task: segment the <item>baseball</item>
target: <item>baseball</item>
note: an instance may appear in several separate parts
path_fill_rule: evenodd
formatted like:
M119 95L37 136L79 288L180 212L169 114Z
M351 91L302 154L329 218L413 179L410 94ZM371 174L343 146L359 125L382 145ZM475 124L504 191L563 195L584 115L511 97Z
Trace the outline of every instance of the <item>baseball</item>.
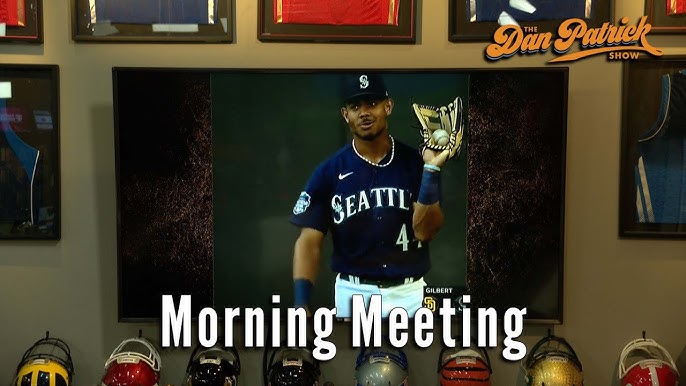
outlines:
M446 131L442 129L438 129L433 132L432 137L434 143L439 146L443 146L448 144L449 140L449 135Z

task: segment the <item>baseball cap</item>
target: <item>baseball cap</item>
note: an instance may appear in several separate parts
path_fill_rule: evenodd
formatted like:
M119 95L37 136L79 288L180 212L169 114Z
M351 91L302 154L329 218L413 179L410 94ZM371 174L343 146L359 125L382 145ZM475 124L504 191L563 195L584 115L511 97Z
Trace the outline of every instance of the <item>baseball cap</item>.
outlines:
M359 74L355 75L347 75L344 80L342 94L344 103L353 100L365 98L372 98L383 99L388 98L389 94L382 76L379 74Z

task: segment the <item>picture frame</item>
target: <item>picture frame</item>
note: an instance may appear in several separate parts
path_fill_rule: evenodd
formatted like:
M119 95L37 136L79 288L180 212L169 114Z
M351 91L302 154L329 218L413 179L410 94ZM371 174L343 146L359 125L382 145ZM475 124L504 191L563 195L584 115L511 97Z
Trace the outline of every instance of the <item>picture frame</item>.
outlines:
M59 137L60 127L59 94L59 67L55 65L32 65L8 64L0 66L0 239L60 240L61 235L60 174Z
M10 4L16 1L16 6L11 9L16 13L13 15L9 15L8 20L0 20L0 43L24 43L43 44L43 13L42 0L12 0L7 3Z
M390 128L394 139L409 146L419 146L421 139L411 102L440 106L462 95L466 116L464 151L442 171L442 205L447 221L431 245L431 270L424 275L428 286L451 290L424 293L440 306L444 297L458 303L464 293L472 295L472 307L493 307L500 312L512 307L527 308L527 323L559 324L563 322L564 232L568 67L504 69L399 69L389 70L321 69L210 69L113 67L114 116L117 204L117 234L119 322L158 321L161 294L172 295L176 304L181 295L192 294L191 316L195 316L203 308L250 307L271 308L271 294L281 294L281 305L293 305L292 249L300 229L289 222L302 190L315 166L338 149L351 143L350 129L341 115L340 87L345 76L376 73L383 75L394 105ZM312 297L311 309L333 306L335 273L329 266L333 241L327 236L323 249L317 289ZM254 116L251 129L264 135L259 143L241 133L245 114ZM271 157L256 156L265 146L273 150ZM144 113L151 110L174 113L152 115ZM262 114L263 105L269 105L271 114ZM292 103L308 107L292 110Z
M497 8L489 9L480 6L480 2L489 7L502 2L490 0L449 0L449 42L455 42L476 41L491 42L494 32L501 26L496 20L500 12L510 5L501 5L503 9ZM611 0L578 0L577 3L585 2L589 5L588 10L581 6L566 10L556 6L556 2L543 3L551 9L542 8L536 12L542 11L555 12L553 18L540 18L533 16L528 16L524 13L515 14L513 18L517 19L518 14L525 21L517 21L523 27L532 27L537 33L550 32L556 33L560 23L568 17L559 17L568 13L572 17L582 17L587 23L589 27L597 27L612 19L613 15ZM477 21L477 15L483 9L484 17L490 20ZM519 11L513 11L508 8L511 14Z
M650 33L677 34L686 33L686 13L674 15L667 15L667 2L664 0L645 0L645 13L648 17L648 23L650 23L652 27Z
M389 8L381 10L379 14L366 19L364 25L355 23L359 22L359 15L347 15L349 21L344 17L335 19L330 9L323 9L318 13L308 8L308 12L297 12L297 0L259 0L258 21L258 39L263 42L277 42L281 41L300 42L345 43L385 43L414 44L416 40L416 28L417 0L389 0ZM330 23L324 24L328 18ZM352 6L348 9L358 9ZM310 14L306 17L301 15Z
M679 181L677 174L683 174L684 165L673 159L683 152L683 143L679 151L679 143L685 135L683 128L673 129L672 110L679 102L679 89L686 90L686 56L665 56L658 58L645 56L637 60L626 61L623 65L620 188L619 201L619 236L626 238L686 238L686 211L679 201L679 189L686 189Z
M72 0L72 39L76 42L115 42L139 43L154 42L183 43L229 43L233 41L234 18L233 17L233 0L198 0L171 4L160 11L157 6L144 8L151 0L139 2L131 0ZM140 7L136 12L131 12L133 3Z

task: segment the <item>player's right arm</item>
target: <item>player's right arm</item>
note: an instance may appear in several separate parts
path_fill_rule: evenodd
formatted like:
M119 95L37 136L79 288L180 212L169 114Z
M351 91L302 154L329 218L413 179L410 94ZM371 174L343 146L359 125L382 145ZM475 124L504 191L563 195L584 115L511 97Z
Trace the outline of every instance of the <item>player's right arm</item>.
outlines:
M325 164L320 164L311 175L304 189L301 193L293 209L293 215L289 221L300 228L300 234L295 243L293 257L294 303L294 307L305 307L309 304L314 284L318 274L321 260L323 241L331 221L330 206L330 182L333 178L331 171L327 172Z
M293 260L293 272L295 303L295 307L307 307L310 301L312 290L318 274L321 260L323 242L325 234L318 230L311 228L303 227L299 236L295 242Z

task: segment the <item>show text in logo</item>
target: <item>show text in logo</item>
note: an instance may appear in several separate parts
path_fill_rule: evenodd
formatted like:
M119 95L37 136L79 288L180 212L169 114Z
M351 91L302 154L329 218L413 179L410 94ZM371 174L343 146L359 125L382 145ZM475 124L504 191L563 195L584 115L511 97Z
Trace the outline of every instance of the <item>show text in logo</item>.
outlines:
M587 24L583 19L573 18L563 21L558 28L555 40L552 32L539 33L537 27L533 26L503 25L496 30L493 37L494 43L487 46L485 54L488 59L494 61L512 56L518 53L523 54L533 54L547 52L551 47L558 57L547 62L552 63L573 61L598 54L607 54L609 60L619 60L638 59L641 52L656 56L663 56L662 50L652 46L648 41L646 36L650 31L652 27L647 21L647 16L642 16L637 25L628 25L629 17L623 17L618 25L614 25L608 22L597 28L589 28ZM580 45L580 51L568 53L577 40Z

